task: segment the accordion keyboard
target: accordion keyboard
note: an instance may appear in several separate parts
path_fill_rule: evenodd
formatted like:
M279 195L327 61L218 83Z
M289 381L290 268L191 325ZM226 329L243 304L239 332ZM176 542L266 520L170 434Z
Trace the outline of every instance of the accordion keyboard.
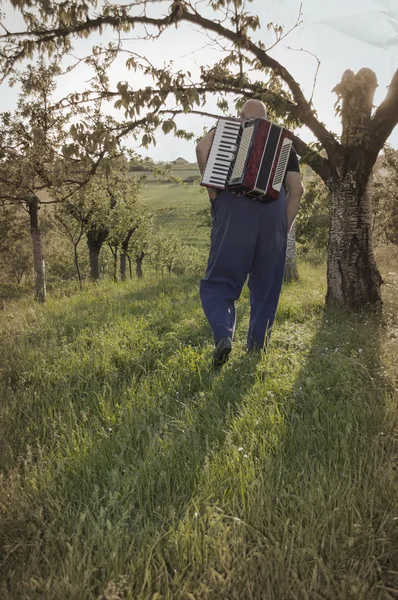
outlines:
M292 144L292 140L287 138L283 140L283 141L281 150L277 166L272 184L273 189L280 191L281 189L289 157Z
M202 181L202 185L210 185L217 187L224 188L225 186L236 147L241 126L241 120L236 120L220 119L217 125Z

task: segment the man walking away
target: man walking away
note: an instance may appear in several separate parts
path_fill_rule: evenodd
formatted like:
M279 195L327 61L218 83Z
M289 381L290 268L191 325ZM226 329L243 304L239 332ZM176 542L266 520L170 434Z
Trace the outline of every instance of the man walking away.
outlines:
M247 196L237 196L230 192L207 188L211 203L212 225L210 251L206 273L200 284L202 307L212 329L215 346L213 361L214 367L221 367L227 360L231 351L236 322L235 303L239 298L247 276L250 293L250 320L247 342L248 351L263 349L269 339L281 291L286 257L287 236L297 214L303 190L296 151L292 148L282 189L278 199L267 202L261 202ZM205 169L214 134L213 129L198 143L196 150L198 165L202 175ZM241 118L267 118L265 105L259 100L248 100L241 109Z

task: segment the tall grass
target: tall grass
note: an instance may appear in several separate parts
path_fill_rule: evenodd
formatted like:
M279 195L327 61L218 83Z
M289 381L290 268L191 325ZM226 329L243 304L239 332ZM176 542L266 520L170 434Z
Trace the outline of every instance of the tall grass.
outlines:
M198 300L198 280L194 277L172 278L121 284L102 283L76 296L53 299L44 307L21 302L8 305L2 316L1 385L0 598L9 599L258 599L388 599L398 597L397 393L397 301L389 285L397 275L388 255L380 257L386 282L384 315L365 313L358 315L324 308L325 279L323 266L300 265L300 280L284 288L270 350L265 356L245 354L244 343L248 317L247 290L238 307L237 339L232 357L219 375L212 371L210 333Z

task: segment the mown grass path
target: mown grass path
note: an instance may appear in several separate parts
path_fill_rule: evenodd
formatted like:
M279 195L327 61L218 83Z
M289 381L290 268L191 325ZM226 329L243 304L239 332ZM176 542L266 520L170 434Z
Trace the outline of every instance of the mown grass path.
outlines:
M356 315L324 308L324 268L301 265L300 280L284 289L270 351L265 357L244 354L244 339L248 315L248 300L246 292L239 305L237 339L232 358L219 375L212 372L210 334L198 300L198 278L175 278L120 284L102 284L75 296L50 300L45 307L29 305L28 301L9 305L1 320L1 385L0 598L6 599L191 599L387 599L398 598L397 387L397 301L392 287L397 274L386 258L384 315Z

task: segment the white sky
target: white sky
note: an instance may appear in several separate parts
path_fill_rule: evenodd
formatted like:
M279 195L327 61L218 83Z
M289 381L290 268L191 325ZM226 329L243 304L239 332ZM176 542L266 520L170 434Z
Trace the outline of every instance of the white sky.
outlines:
M333 131L340 132L340 123L334 112L335 95L330 91L339 81L344 70L349 68L356 72L363 67L369 67L377 73L379 85L375 98L375 105L379 104L385 96L389 82L398 65L398 0L392 0L311 0L303 0L303 24L271 51L271 55L287 67L300 84L306 96L310 98L316 66L315 58L306 53L290 50L286 46L305 49L317 55L321 62L314 97L314 103L320 119ZM158 67L170 60L174 61L174 68L197 73L199 65L210 64L220 59L220 51L205 46L210 42L204 33L184 23L178 29L172 28L165 32L158 41L150 42L133 40L127 44L129 49L146 56ZM268 22L278 23L289 29L296 21L300 5L299 0L255 0L247 6L249 11L259 16L263 28L253 34L253 41L261 39L268 47L273 42L272 37L265 27ZM160 133L157 139L157 146L147 150L139 149L142 154L151 156L155 160L173 160L180 155L190 161L195 161L194 141L188 142ZM60 79L57 94L61 95L84 88L85 84L90 75L88 69L84 67ZM122 57L112 65L111 80L114 86L119 80L128 81L134 89L145 84L142 76L126 69ZM109 29L102 37L92 36L87 40L78 40L75 45L75 56L81 56L90 51L92 45L110 41L116 37ZM200 134L204 126L212 126L213 120L193 115L178 117L178 125ZM11 110L15 104L17 90L3 85L1 92L1 110ZM20 20L5 1L2 9L7 9L8 23L13 22L13 29L20 28ZM398 148L398 127L388 141ZM300 134L305 141L311 141L314 137L305 128ZM217 112L214 102L210 100L204 111ZM157 17L165 11L157 7ZM205 8L206 16L212 14L211 9Z

